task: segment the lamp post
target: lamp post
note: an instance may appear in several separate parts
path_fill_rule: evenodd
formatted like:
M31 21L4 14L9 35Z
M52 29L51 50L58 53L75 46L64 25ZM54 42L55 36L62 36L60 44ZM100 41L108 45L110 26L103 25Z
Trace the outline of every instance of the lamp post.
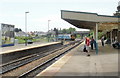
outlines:
M48 20L48 43L49 41L49 22L52 20Z
M30 12L25 12L25 29L26 35L25 42L25 46L27 46L27 13L28 13Z

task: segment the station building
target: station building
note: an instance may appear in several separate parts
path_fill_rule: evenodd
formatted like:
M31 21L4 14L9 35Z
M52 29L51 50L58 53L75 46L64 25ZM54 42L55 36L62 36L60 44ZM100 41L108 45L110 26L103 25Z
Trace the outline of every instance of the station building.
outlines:
M79 28L89 29L94 31L94 36L93 34L94 40L95 38L97 42L98 38L98 32L103 32L106 37L110 39L111 43L115 41L116 40L120 41L120 35L119 37L120 31L119 24L120 26L119 19L119 10L120 6L119 6L117 7L118 11L116 11L116 12L113 16L105 15L99 15L96 13L85 12L71 11L65 10L61 10L61 18L71 24Z

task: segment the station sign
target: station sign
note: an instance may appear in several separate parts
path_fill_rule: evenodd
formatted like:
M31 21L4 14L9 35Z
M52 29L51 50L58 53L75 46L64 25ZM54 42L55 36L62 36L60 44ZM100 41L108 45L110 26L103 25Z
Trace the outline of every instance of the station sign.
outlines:
M0 43L1 41L0 45L1 47L10 46L14 46L14 35L15 37L14 32L14 25L6 24L1 23L0 26Z

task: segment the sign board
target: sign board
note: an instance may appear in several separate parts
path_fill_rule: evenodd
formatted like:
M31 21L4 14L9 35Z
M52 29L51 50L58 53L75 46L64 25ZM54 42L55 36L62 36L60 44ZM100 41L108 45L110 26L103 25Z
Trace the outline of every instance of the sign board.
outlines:
M1 30L0 34L1 32L1 38L0 36L1 40L1 43L0 44L2 47L9 46L14 46L14 25L6 24L1 23L0 32Z

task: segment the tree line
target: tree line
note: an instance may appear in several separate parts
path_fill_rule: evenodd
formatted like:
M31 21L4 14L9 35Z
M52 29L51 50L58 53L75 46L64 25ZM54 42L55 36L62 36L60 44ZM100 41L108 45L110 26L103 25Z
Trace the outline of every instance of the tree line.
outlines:
M19 32L23 30L19 28L15 28L14 31L17 32Z
M60 28L60 30L56 28L52 29L56 32L56 36L58 34L71 34L75 32L76 30L77 29L71 27L67 29L63 29L61 30Z

